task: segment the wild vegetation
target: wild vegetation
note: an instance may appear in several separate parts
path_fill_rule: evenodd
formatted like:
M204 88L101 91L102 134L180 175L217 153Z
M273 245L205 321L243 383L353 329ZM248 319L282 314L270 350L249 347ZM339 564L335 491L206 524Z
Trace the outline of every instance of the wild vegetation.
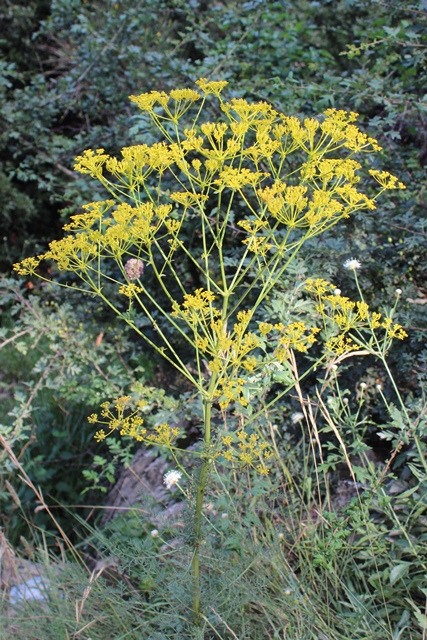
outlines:
M411 639L426 637L426 380L425 317L426 238L425 197L427 11L422 2L330 1L273 2L101 2L49 0L37 2L6 2L0 13L2 19L0 105L0 172L3 234L1 296L1 391L4 408L0 434L1 559L3 590L0 637L11 638L244 638ZM149 498L111 520L101 517L107 494L142 446L163 458L168 471L163 505L186 504L177 521L161 516ZM42 600L14 597L6 567L16 565L12 552L38 565Z

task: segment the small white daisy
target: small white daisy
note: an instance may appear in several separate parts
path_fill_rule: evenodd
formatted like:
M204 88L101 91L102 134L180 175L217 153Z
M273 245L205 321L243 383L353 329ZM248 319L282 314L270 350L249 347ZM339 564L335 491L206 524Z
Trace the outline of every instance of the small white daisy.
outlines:
M361 262L356 259L353 258L346 260L343 265L346 269L354 271L361 268Z
M169 470L164 476L163 481L167 488L169 489L176 484L177 484L182 476L182 472L175 470Z

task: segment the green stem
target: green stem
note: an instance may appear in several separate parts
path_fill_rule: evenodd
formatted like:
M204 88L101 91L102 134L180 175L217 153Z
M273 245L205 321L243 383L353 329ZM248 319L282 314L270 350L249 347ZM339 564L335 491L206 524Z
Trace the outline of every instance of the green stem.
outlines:
M192 592L193 598L192 607L195 624L199 624L201 619L200 598L200 546L202 538L203 501L208 480L211 461L209 450L209 446L211 442L211 412L213 397L216 388L217 380L217 375L214 373L211 378L207 396L203 401L204 423L204 431L205 455L201 466L199 479L197 485L196 500L194 520L194 552L192 562Z

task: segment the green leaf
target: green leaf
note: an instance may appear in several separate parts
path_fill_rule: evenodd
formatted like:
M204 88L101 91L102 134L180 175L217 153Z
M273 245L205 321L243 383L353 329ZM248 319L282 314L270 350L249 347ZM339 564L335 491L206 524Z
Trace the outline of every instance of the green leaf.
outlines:
M407 574L412 563L408 562L404 562L398 565L394 566L390 573L390 586L392 586L400 579L405 575Z
M415 611L415 616L419 625L423 630L427 630L427 616L423 614L418 611Z

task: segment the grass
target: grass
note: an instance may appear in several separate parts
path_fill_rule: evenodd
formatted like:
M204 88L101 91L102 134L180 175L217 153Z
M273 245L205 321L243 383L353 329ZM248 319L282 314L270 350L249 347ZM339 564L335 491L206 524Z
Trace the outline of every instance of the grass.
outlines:
M426 489L425 479L408 478L396 491L396 476L385 464L374 466L368 458L356 461L366 474L364 484L352 480L359 471L350 459L343 439L336 444L341 453L340 471L324 471L321 467L330 447L313 421L302 426L299 440L291 452L280 432L274 433L281 464L288 464L286 475L278 463L267 480L248 473L237 474L223 469L216 472L204 505L204 542L200 550L201 562L202 616L198 627L191 622L191 525L189 513L180 514L179 526L156 519L159 536L151 537L152 524L142 510L122 515L116 527L114 520L103 529L80 521L79 526L86 525L87 536L78 546L67 545L66 532L58 533L55 547L64 549L60 555L53 553L54 546L34 530L33 550L47 586L44 601L27 600L11 606L6 595L2 601L0 638L61 640L150 639L210 639L359 640L414 640L427 637L425 576L427 568L425 505ZM340 487L349 487L348 500L335 501Z

